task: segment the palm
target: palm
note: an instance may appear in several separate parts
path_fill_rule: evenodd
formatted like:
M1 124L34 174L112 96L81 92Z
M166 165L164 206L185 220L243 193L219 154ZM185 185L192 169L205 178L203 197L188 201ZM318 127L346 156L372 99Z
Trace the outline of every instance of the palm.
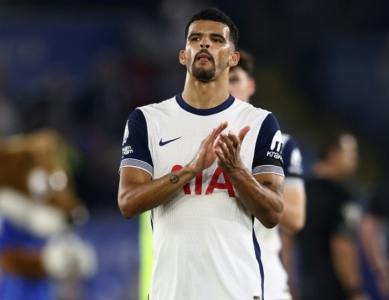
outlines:
M215 161L217 157L215 153L215 150L212 144L208 148L207 153L205 159L205 165L204 169L209 168Z
M216 139L221 132L228 126L227 122L221 124L210 133L207 138L203 140L194 158L191 163L192 166L195 172L200 172L205 169L210 167L216 160L216 156L214 146Z

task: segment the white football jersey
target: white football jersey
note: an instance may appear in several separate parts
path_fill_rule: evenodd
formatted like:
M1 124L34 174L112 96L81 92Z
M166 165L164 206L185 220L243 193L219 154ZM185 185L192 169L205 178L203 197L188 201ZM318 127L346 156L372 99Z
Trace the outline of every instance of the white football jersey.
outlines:
M278 226L270 229L264 227L256 218L254 224L254 228L258 242L261 247L261 257L263 264L265 274L266 274L264 282L265 287L264 292L266 300L291 300L292 298L289 291L287 274L282 264L280 257L280 252L282 246ZM282 151L282 155L284 163L283 166L285 177L285 185L291 185L300 186L304 184L302 177L302 160L300 151L295 142L289 135L282 134L283 147Z
M260 250L253 228L253 216L242 205L237 194L225 173L215 163L211 167L205 170L182 188L168 201L152 210L153 242L153 269L149 296L149 300L213 300L217 299L244 300L264 299L263 290L263 268L260 255ZM228 127L225 132L231 131L236 134L248 124L251 128L241 145L241 158L245 166L255 174L270 172L283 175L281 150L282 146L281 133L277 122L273 115L267 111L256 108L231 96L223 104L211 109L195 109L189 105L178 95L168 100L136 109L130 116L127 122L123 142L121 167L131 167L140 168L150 173L153 179L157 179L183 167L192 160L202 141L216 127L223 122L228 121Z

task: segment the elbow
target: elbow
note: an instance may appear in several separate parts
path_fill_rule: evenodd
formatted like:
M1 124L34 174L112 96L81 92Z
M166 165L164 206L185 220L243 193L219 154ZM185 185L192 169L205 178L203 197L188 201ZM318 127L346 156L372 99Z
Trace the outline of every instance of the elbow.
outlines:
M262 223L265 227L269 229L273 228L278 225L281 219L282 215L282 213L272 213L271 215L270 213L266 219L262 221Z
M288 231L291 234L296 234L302 230L305 224L305 218L296 218L294 221L289 224Z
M289 218L285 216L286 217L283 217L280 223L282 230L289 235L293 236L294 235L301 231L304 228L305 224L305 214L304 216L298 217L297 216L292 218L289 215Z
M291 224L290 224L287 229L287 232L292 235L296 234L302 230L304 226L304 223L302 222L295 222Z
M138 215L135 211L133 207L128 200L124 198L119 196L118 199L118 205L121 212L123 216L127 219L131 219L137 216Z

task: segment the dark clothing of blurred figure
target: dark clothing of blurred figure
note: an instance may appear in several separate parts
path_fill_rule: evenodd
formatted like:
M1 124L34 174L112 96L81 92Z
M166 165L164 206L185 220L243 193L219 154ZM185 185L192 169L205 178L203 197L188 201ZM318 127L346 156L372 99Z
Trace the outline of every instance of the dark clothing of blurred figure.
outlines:
M375 188L374 192L369 202L366 214L362 222L360 231L362 244L367 263L368 263L368 274L370 275L367 281L369 284L369 291L373 300L389 299L389 253L388 248L389 226L389 176L388 174L382 178Z
M384 180L381 180L381 181L376 188L375 192L371 200L368 212L370 213L385 220L389 221L389 175L387 175Z
M359 207L352 199L351 193L341 184L328 179L320 178L312 178L306 182L307 207L306 220L306 225L299 235L299 239L301 251L302 273L302 279L301 300L321 300L319 299L343 300L348 299L348 294L343 288L337 276L332 256L332 250L331 241L334 236L341 235L353 238L355 234L357 224L360 217L360 211Z

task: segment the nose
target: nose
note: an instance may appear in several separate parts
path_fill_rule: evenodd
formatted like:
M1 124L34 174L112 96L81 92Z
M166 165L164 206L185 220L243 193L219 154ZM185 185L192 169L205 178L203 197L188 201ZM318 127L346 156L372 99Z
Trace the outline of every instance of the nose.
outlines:
M202 39L200 43L200 47L203 49L208 49L210 46L210 39L206 37L202 38Z

